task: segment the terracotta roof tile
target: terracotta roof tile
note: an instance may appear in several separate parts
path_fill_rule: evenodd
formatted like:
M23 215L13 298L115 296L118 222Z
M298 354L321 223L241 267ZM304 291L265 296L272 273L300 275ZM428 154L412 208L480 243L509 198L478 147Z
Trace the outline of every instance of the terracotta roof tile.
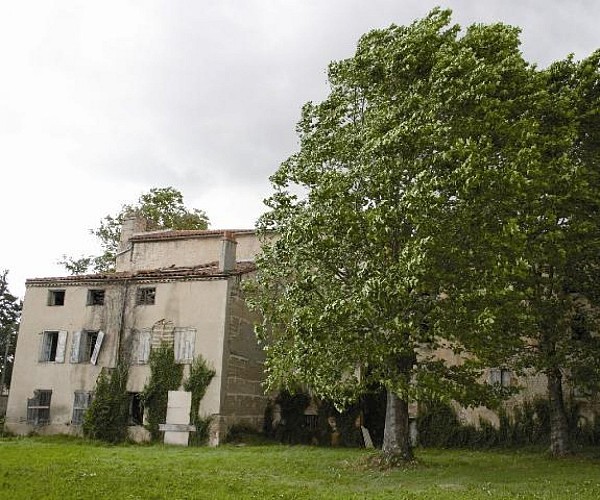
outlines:
M51 284L74 285L87 282L114 282L130 280L135 281L147 281L178 280L212 278L222 278L232 275L243 275L254 271L257 268L254 262L246 261L236 262L236 269L229 272L221 272L218 267L218 262L213 262L206 264L190 267L173 267L149 270L142 270L131 272L120 272L69 276L63 277L38 278L28 279L25 285L47 285Z

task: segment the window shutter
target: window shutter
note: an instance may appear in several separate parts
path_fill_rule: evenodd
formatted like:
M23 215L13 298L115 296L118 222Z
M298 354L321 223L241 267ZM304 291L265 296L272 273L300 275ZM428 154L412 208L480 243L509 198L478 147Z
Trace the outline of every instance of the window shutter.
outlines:
M138 351L137 349L138 356L138 364L144 364L148 363L150 351L151 341L151 332L147 330L143 330L139 332L138 341Z
M41 332L40 346L39 355L38 361L42 362L48 360L50 352L50 343L48 340L48 336L45 332Z
M176 362L181 363L191 363L194 357L195 335L196 330L192 328L182 328L175 331L175 354Z
M90 360L93 365L97 364L97 361L98 357L102 344L104 336L105 335L103 331L99 331L97 336L96 341L92 355Z
M64 363L65 359L65 355L67 335L67 331L59 331L58 336L57 348L55 358L55 363Z
M80 351L82 332L77 330L73 335L72 341L70 361L72 363L80 363Z
M191 363L194 357L195 341L195 329L188 329L185 334L186 339L185 346L185 361Z

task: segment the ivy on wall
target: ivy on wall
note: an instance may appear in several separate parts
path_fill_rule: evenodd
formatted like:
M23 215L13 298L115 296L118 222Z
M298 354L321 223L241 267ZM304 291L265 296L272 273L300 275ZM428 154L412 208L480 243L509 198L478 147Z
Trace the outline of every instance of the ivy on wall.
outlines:
M143 403L146 410L147 422L147 429L149 430L152 441L158 441L162 435L159 429L159 424L164 423L166 418L168 399L168 391L179 389L183 375L183 365L175 363L174 351L172 346L164 345L159 348L151 351L149 359L150 371L150 377L144 388L142 396Z
M190 445L200 445L205 443L208 437L208 431L210 423L210 417L204 418L199 415L199 411L200 403L203 398L210 383L216 373L215 370L209 367L206 361L202 356L198 356L194 360L190 368L190 372L189 376L183 384L184 390L191 392L191 399L190 422L196 426L196 432L190 435Z

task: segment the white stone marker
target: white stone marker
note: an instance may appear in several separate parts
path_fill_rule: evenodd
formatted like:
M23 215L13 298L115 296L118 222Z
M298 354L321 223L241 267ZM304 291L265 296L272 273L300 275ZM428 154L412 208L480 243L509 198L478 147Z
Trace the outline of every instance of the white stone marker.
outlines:
M164 436L164 443L184 446L188 445L189 432L195 432L195 426L189 424L189 418L191 406L191 392L183 391L168 391L168 403L167 408L166 423L158 425L161 431L165 431Z

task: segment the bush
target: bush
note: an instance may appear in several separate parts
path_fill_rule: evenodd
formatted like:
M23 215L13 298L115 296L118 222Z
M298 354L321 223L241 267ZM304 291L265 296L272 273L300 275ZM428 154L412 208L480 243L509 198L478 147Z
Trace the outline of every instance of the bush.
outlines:
M109 374L103 369L97 380L94 398L84 417L83 432L86 437L112 443L123 442L127 437L129 410L129 400L126 388L128 369L126 363L119 363L116 368L112 369Z

